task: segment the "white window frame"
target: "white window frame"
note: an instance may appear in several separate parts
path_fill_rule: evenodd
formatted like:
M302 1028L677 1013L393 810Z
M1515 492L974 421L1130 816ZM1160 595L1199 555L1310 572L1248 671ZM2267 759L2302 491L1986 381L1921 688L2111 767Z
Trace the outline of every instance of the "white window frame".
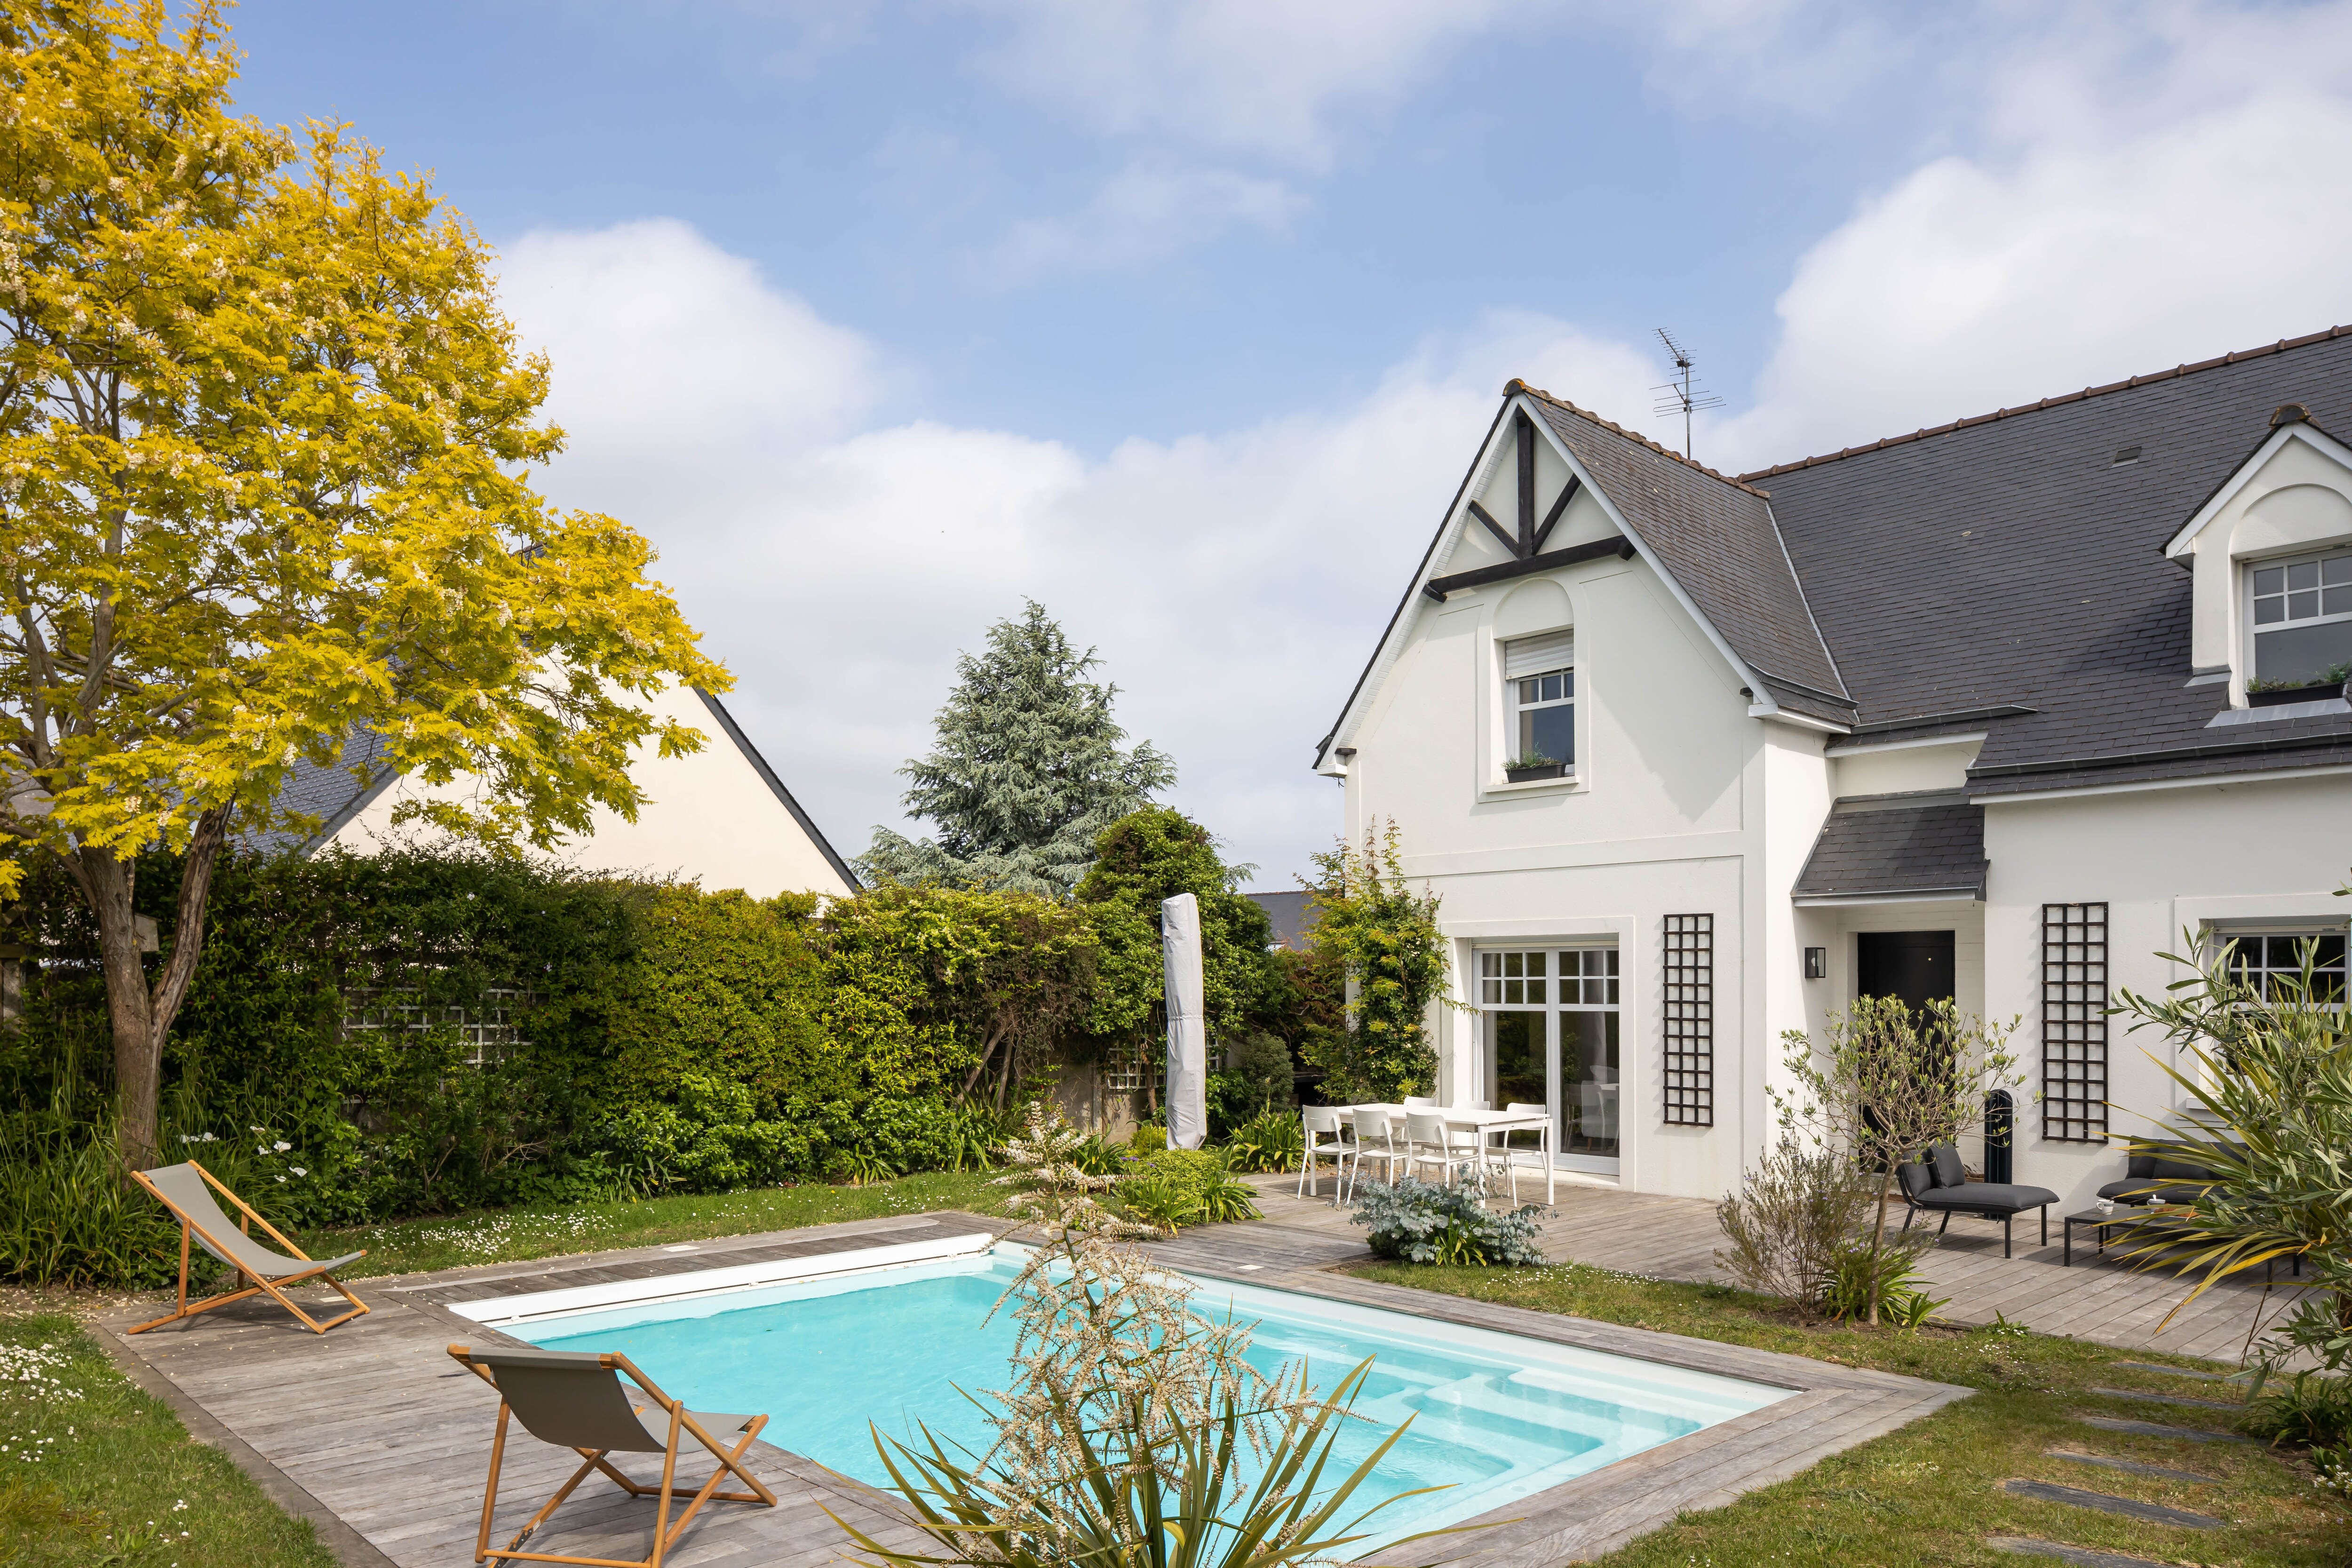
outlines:
M2300 973L2301 942L2310 938L2333 937L2352 946L2346 921L2339 920L2251 923L2211 930L2209 935L2211 953L2217 959L2234 942L2240 954L2246 952L2248 943L2265 942L2270 939L2287 938L2294 944L2289 950L2296 961L2292 970L2265 963L2247 966L2256 977L2266 977L2277 973ZM2266 978L2256 979L2257 993L2268 999ZM2335 964L2317 970L2316 974L2343 973Z
M1566 708L1569 717L1570 752L1575 750L1575 666L1571 663L1528 676L1505 679L1510 689L1507 694L1507 709L1509 735L1507 744L1507 765L1524 754L1522 714ZM1528 700L1524 689L1530 682L1538 683L1555 675L1562 679L1564 695L1557 699ZM1574 755L1559 760L1564 765L1563 777L1572 777L1577 770Z
M1623 1113L1631 1055L1635 1048L1630 1035L1631 1016L1622 1002L1626 962L1622 943L1594 937L1478 943L1472 951L1474 1007L1478 1018L1472 1036L1484 1094L1495 1097L1486 1015L1517 1012L1542 1016L1549 1112L1559 1135L1555 1146L1555 1168L1612 1176L1621 1173L1631 1130ZM1619 1037L1614 1088L1618 1096L1616 1154L1606 1155L1567 1150L1560 1119L1569 1086L1561 1077L1562 1012L1617 1015ZM1537 961L1530 974L1527 960Z
M2256 649L2258 636L2277 631L2352 622L2352 608L2338 612L2326 612L2324 597L2320 614L2258 624L2257 609L2261 600L2289 595L2292 591L2283 589L2280 595L2257 593L2257 574L2303 565L2320 566L2323 588L2340 586L2324 582L2328 565L2345 563L2338 570L2352 571L2352 547L2336 546L2317 550L2305 549L2290 553L2242 559L2237 563L2241 581L2241 612L2243 629L2243 685L2250 689L2259 676Z

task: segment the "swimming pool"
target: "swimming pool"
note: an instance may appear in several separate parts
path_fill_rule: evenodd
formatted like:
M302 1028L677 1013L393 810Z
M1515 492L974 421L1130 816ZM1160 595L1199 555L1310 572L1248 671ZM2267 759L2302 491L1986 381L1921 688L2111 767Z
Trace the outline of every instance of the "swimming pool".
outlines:
M944 1438L984 1452L993 1433L971 1397L1005 1385L1014 1331L1009 1311L988 1316L1019 1269L1020 1250L974 1237L965 1249L938 1244L832 1257L823 1275L761 1283L751 1270L728 1270L637 1284L702 1292L603 1303L603 1287L451 1307L543 1348L622 1352L689 1407L771 1414L768 1439L871 1485L887 1485L866 1424L906 1439L921 1421ZM1410 1416L1414 1424L1357 1497L1362 1503L1428 1486L1447 1489L1407 1499L1374 1518L1383 1538L1458 1522L1654 1447L1790 1396L1787 1389L1279 1290L1196 1279L1195 1312L1256 1321L1250 1359L1265 1372L1303 1358L1311 1381L1325 1388L1368 1355L1376 1362L1354 1408L1371 1421L1344 1423L1337 1454L1349 1468Z

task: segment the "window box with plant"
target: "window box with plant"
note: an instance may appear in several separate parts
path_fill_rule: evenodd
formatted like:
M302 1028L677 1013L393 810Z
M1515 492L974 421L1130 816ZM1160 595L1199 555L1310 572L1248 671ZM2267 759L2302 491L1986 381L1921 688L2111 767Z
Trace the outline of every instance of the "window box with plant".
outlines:
M2248 704L2253 708L2352 697L2352 661L2339 662L2314 674L2266 679L2258 678L2247 682Z
M1507 781L1513 783L1563 777L1569 771L1567 763L1549 757L1538 752L1528 752L1508 761L1504 764Z

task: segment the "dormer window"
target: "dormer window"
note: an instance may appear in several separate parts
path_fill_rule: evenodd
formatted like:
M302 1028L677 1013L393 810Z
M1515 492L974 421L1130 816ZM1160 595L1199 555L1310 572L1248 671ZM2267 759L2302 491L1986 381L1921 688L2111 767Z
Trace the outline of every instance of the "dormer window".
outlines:
M1505 674L1509 698L1512 752L1507 766L1514 772L1540 768L1571 772L1575 759L1574 712L1575 686L1573 633L1566 631L1513 640L1505 645Z
M2321 555L2251 563L2246 569L2254 647L2249 689L2273 689L2343 682L2352 672L2352 551L2339 551Z

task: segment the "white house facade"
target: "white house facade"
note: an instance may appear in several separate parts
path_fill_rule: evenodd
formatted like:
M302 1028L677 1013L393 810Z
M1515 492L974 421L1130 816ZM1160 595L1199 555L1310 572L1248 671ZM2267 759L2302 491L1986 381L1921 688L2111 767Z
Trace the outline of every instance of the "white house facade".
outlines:
M1952 997L1963 1011L2018 1024L2012 1180L2053 1188L2074 1207L2123 1172L2114 1143L2176 1105L2157 1038L2105 1014L2124 988L2156 994L2183 971L2163 956L2227 943L2250 968L2293 963L2305 944L2340 978L2352 870L2352 328L2337 330L1731 479L1517 381L1315 765L1344 782L1348 835L1394 820L1410 875L1439 894L1457 1005L1432 1012L1445 1102L1543 1103L1555 1120L1562 1166L1638 1191L1717 1197L1769 1143L1785 1032L1815 1030L1861 994Z
M630 772L645 796L635 822L598 805L590 836L565 847L562 858L591 870L694 879L708 890L740 889L761 899L790 891L846 897L859 887L851 870L717 698L694 688L669 688L651 700L656 721L675 720L701 731L706 742L698 752L664 758L649 742L639 748ZM370 855L414 837L416 828L394 826L394 811L405 798L426 792L463 798L478 786L467 776L436 787L403 776L383 761L375 735L364 731L352 736L339 766L300 768L281 796L281 804L320 822L309 837L278 845L310 855L331 847Z

